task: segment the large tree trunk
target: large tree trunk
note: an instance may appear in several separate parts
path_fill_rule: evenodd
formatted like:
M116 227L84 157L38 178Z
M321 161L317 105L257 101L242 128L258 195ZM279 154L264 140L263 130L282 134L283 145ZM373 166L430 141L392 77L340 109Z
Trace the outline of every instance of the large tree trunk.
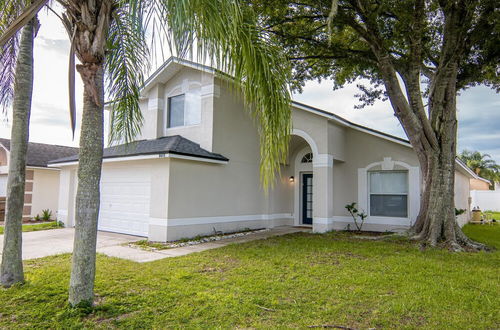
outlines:
M0 270L0 281L3 286L9 287L14 284L24 282L22 258L22 221L24 204L26 161L26 155L29 137L29 125L33 85L33 42L38 22L35 18L24 27L21 34L18 57L16 66L14 92L12 130L11 137L9 166L7 190L7 203L5 219L5 229L2 260Z
M431 123L439 144L437 148L427 148L424 152L417 150L421 164L424 187L422 195L420 213L413 227L415 238L431 246L435 246L442 242L451 249L458 251L465 247L477 249L483 249L484 245L472 241L464 235L456 220L454 195L455 197L455 187L454 183L455 175L456 148L457 134L456 101L456 85L457 65L450 64L446 71L447 79L443 79L439 84L434 85L433 92L429 101Z
M69 301L72 306L83 305L92 305L94 296L93 291L94 287L96 252L97 224L100 202L100 191L99 186L101 174L103 145L103 106L104 102L103 91L103 64L90 64L88 65L80 65L78 69L84 81L84 103L80 141L78 175L78 185L76 198L75 231L71 278L70 282ZM98 92L99 104L96 104L93 90Z
M84 103L80 142L78 174L78 182L75 212L75 233L69 294L69 303L73 306L89 306L93 305L96 262L97 225L100 202L100 182L103 146L104 76L105 50L112 10L114 2L108 0L90 1L69 2L63 15L63 21L72 39L76 55L82 64L76 67L84 84Z

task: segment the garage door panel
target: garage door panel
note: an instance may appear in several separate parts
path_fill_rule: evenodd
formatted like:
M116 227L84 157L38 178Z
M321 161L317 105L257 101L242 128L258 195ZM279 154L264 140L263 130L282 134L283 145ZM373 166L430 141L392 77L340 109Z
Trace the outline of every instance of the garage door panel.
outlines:
M149 224L150 194L150 170L143 166L129 166L125 168L110 168L103 170L101 182L101 204L99 218L99 230L103 230L142 236L147 236Z
M113 214L121 214L127 212L127 213L131 212L136 214L144 214L149 212L149 204L147 200L145 200L142 202L135 200L128 200L124 200L112 201L107 201L103 204L101 204L101 210L105 210L106 214L108 213Z

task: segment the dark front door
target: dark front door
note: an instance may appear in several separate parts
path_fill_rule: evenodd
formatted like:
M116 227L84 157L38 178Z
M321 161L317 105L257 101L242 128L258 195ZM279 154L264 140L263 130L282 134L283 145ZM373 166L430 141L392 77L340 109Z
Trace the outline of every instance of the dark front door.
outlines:
M302 174L302 224L312 225L313 209L313 174L308 173L306 174Z

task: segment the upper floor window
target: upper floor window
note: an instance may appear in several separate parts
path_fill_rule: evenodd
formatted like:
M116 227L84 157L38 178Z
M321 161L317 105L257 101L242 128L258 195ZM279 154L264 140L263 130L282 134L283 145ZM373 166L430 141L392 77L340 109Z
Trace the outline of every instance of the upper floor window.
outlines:
M302 157L301 162L302 163L311 163L313 160L313 155L312 153L308 153Z
M201 101L199 91L192 91L187 93L171 97L168 98L167 125L168 128L183 126L198 125L201 121Z
M404 217L404 218L408 217L408 171L374 171L369 173L369 182L370 216Z

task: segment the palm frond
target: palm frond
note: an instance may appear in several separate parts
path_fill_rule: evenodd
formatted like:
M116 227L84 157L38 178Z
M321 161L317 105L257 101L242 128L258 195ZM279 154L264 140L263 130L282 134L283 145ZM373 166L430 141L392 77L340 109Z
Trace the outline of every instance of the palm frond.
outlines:
M19 31L15 31L10 38L6 39L5 43L1 45L0 50L0 106L4 114L9 106L11 105L14 91L14 85L15 71L17 60L19 37ZM0 17L0 35L4 35L4 33L10 29L12 24L27 6L29 2L25 0L8 0L0 2L0 13L3 13Z
M13 98L14 90L14 85L16 64L17 60L18 48L18 35L16 34L4 45L0 51L0 108L2 109L2 113L6 114L5 113L7 109L11 104Z
M247 106L257 120L260 135L261 171L261 182L264 187L273 186L275 175L279 173L281 165L286 159L291 128L290 93L288 86L291 71L283 55L257 27L257 19L250 7L239 0L216 0L212 1L196 0L159 0L164 6L167 20L173 40L181 53L185 52L184 48L196 41L198 52L198 60L202 62L208 60L220 70L232 76L243 96Z
M8 17L9 23L6 29L2 30L0 34L0 46L4 45L15 35L21 30L23 26L36 17L37 13L50 1L48 0L34 0L26 5L26 1L20 0L11 0L6 2L5 6L11 6L17 9L21 8L21 11L17 14L12 16L6 15L4 16ZM4 14L0 7L0 13L1 11L3 16ZM14 18L11 20L9 19Z
M108 52L106 59L106 80L108 99L113 100L110 104L111 110L111 124L110 141L118 141L129 142L133 140L141 130L143 119L139 104L139 95L144 79L144 74L149 68L149 51L146 45L145 27L143 26L145 9L139 1L123 1L113 13L113 17L109 31L107 48Z

